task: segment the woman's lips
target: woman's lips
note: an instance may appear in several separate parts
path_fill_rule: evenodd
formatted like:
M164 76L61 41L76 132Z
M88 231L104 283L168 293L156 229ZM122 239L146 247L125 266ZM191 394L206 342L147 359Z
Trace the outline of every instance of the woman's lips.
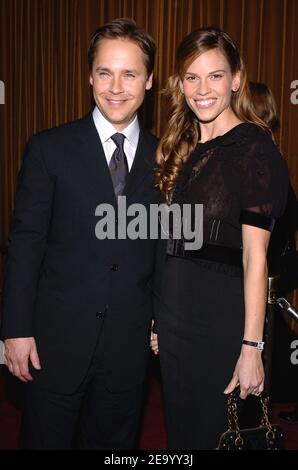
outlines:
M210 99L198 100L194 100L194 102L197 108L202 109L206 109L212 107L216 101L216 98L208 98Z

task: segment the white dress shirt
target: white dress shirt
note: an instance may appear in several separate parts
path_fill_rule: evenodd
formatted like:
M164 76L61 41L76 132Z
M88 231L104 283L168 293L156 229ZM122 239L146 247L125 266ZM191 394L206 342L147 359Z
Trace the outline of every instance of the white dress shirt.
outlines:
M104 117L96 105L92 113L93 117L94 123L98 132L104 151L106 158L108 166L115 149L116 149L116 145L111 138L112 135L118 132L112 124ZM124 141L124 151L126 155L128 166L130 172L134 159L138 143L140 129L138 119L136 115L134 119L121 133L126 137Z

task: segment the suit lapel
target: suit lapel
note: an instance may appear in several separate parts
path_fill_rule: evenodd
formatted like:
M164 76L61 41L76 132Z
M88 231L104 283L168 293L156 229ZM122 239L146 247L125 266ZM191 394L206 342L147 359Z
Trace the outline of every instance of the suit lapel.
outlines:
M79 124L80 128L78 137L81 145L81 151L84 157L84 171L87 176L88 183L98 195L99 199L111 204L116 205L116 200L111 177L104 152L103 147L93 120L92 113L89 113L86 117L81 120Z

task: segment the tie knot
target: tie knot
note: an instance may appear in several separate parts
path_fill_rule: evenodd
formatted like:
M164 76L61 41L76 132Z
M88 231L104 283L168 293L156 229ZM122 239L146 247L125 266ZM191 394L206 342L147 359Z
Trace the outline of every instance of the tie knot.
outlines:
M123 146L125 138L125 137L126 136L121 133L115 133L115 134L111 136L111 138L119 149L123 150Z

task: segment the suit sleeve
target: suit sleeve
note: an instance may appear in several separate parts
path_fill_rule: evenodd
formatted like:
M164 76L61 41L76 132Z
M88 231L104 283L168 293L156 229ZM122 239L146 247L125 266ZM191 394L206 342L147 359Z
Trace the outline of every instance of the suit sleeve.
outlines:
M32 320L42 262L44 257L47 237L50 222L54 190L54 179L48 175L36 137L32 137L28 142L25 151L22 166L18 176L16 199L9 239L9 246L6 264L5 283L3 297L3 308L1 330L1 339L34 336Z
M158 334L158 326L160 310L162 299L162 294L161 292L163 276L164 265L166 260L166 244L167 240L159 239L157 243L156 255L155 264L155 269L152 286L153 294L153 318L154 322L153 327L153 332Z

